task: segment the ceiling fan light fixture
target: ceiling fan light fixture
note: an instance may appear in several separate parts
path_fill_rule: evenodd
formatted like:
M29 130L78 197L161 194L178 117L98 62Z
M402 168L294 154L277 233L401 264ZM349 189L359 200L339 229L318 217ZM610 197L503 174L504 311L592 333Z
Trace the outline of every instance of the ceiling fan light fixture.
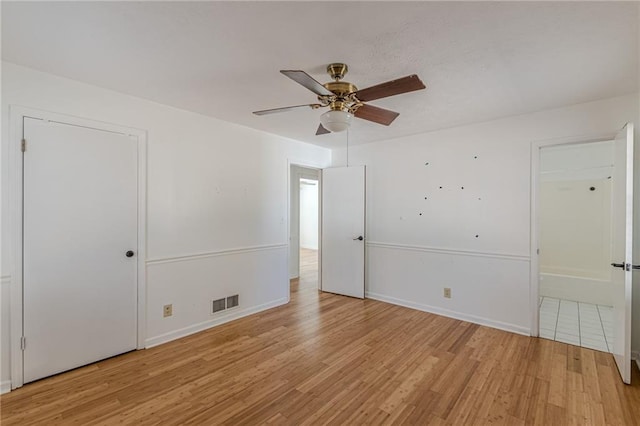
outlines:
M320 121L323 127L328 130L332 132L341 132L347 130L350 126L353 116L351 113L345 111L339 110L332 110L322 114L320 117Z
M319 103L263 110L252 112L256 115L264 115L302 108L308 108L317 109L321 107L329 107L330 111L321 115L320 123L315 135L322 135L333 132L343 132L349 128L353 117L382 125L388 126L398 117L399 113L382 108L367 104L367 102L414 91L425 89L425 85L415 74L382 83L359 90L353 83L342 80L349 69L345 63L333 63L328 65L327 71L333 80L323 84L318 81L302 70L280 70L281 73L315 94Z

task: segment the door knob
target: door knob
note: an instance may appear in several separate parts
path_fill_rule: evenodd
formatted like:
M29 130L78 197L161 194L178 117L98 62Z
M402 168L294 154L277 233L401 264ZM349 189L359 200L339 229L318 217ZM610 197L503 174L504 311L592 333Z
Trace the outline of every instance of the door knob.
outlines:
M634 265L623 263L611 263L611 266L615 267L620 268L626 271L636 270L640 270L640 265Z
M134 256L134 252L130 250L128 251L127 251L125 255L127 256L125 257L129 257L129 258Z
M354 242L356 240L362 241L364 239L363 236L358 236L357 238L353 238Z

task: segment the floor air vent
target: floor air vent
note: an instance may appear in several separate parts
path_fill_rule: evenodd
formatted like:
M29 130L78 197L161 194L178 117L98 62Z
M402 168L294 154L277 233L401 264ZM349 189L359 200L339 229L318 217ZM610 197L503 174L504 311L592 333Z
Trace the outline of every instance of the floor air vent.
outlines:
M234 296L227 297L226 300L227 303L226 304L227 308L230 308L235 307L239 305L239 296L237 295L232 295Z
M225 304L225 298L221 298L223 299L213 300L212 303L212 309L211 313L216 313L220 311L222 311L226 309Z

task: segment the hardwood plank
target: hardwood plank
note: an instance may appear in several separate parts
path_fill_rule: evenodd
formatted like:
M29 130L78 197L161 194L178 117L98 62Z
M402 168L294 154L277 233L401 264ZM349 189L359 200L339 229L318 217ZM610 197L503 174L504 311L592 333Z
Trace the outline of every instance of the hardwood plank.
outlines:
M0 397L1 425L110 424L170 425L187 424L296 424L300 425L333 424L528 424L551 425L586 424L631 425L640 423L640 374L634 364L630 387L621 383L612 355L547 340L530 338L372 300L359 300L317 292L317 252L301 252L301 278L292 281L290 304L257 314L151 349L133 352L32 383Z

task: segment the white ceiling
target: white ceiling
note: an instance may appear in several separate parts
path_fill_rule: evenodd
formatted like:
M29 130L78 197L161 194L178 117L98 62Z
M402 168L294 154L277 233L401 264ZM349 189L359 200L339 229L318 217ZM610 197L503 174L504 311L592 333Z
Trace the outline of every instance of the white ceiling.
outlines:
M255 110L315 102L315 95L279 73L280 69L303 69L322 82L329 81L324 69L329 62L347 62L351 70L345 79L362 88L416 72L429 87L425 90L370 102L401 114L389 128L357 119L350 133L350 142L363 143L630 93L638 90L638 3L546 2L519 3L477 2L153 2L2 2L2 58L8 61L299 140L332 147L345 142L344 134L314 136L321 111L305 110L258 117L250 113Z

